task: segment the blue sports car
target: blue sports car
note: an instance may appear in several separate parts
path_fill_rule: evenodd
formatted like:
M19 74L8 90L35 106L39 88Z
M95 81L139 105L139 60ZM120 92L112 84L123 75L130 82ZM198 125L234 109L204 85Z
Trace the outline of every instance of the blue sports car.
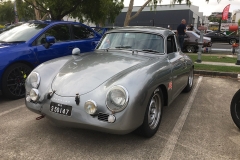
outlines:
M76 47L81 49L81 53L86 52L93 51L98 43L101 37L101 35L96 32L91 28L83 24L75 22L59 21L32 21L20 25L15 27L0 34L0 92L6 97L12 99L17 99L25 96L25 90L24 86L25 80L33 68L46 61L59 57L69 55L72 53L72 49Z

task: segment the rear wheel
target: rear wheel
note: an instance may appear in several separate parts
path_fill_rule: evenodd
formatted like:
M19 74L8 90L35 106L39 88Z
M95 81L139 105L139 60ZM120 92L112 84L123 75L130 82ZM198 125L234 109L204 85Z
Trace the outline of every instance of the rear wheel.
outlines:
M163 102L163 97L162 92L161 90L157 88L152 95L150 99L145 113L144 120L143 124L140 126L138 130L139 130L140 134L144 136L149 138L153 136L157 131L159 127L161 121L162 113L162 108L164 103Z
M196 49L195 48L194 46L190 45L189 44L186 48L187 52L190 53L194 53Z
M32 68L25 64L21 63L16 63L7 68L3 75L2 80L2 87L3 95L8 98L11 99L17 99L21 98L25 96L25 81L27 77L30 73L32 69Z
M240 88L235 94L232 99L230 108L231 116L236 126L240 129Z

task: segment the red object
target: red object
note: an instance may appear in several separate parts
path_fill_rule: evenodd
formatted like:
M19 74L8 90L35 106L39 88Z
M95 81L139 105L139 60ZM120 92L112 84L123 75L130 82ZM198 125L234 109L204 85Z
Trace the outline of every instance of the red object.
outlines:
M227 20L228 18L228 16L230 5L231 4L227 5L224 9L222 13L222 20Z
M207 27L201 26L200 27L199 25L198 30L207 30Z
M232 47L238 47L240 45L238 43L234 43L233 42Z
M236 25L231 25L233 26L229 26L229 31L237 31L238 30L238 26Z

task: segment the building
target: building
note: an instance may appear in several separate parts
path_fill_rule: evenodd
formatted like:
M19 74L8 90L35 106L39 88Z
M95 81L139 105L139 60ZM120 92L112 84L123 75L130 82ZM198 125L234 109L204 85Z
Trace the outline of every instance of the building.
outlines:
M238 23L238 22L240 19L240 9L238 10L233 11L232 22L234 23Z
M187 25L193 24L195 28L196 27L203 23L205 23L204 21L204 17L202 12L199 12L199 7L193 5L189 6L184 4L177 4L173 5L158 5L155 10L151 10L151 6L146 6L143 10L137 17L130 21L130 26L157 26L167 28L169 25L174 31L180 23L182 19L186 19ZM114 24L107 23L104 25L109 26L123 26L128 8L129 7L124 7L121 13L117 16ZM142 6L134 6L132 11L132 15L136 13L139 9Z
M208 17L221 17L222 16L222 12L212 12L212 14ZM231 22L232 20L232 12L229 12L228 14L228 18L227 22Z

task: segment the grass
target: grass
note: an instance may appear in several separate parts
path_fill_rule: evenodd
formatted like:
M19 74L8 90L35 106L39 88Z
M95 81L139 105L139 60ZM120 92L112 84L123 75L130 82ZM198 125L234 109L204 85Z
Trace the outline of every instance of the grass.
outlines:
M210 56L212 55L201 55L201 59L202 61L211 62L216 62L231 63L236 63L237 60L236 57L228 57L225 55L217 55L219 56L214 55ZM198 55L196 54L188 54L188 55L194 62L198 59Z
M195 63L194 65L194 69L197 70L204 70L213 71L222 72L226 72L239 73L240 71L240 67L228 66L223 66L211 65L201 64Z
M210 71L225 72L240 73L240 67L230 66L222 66L214 65L200 64L196 63L194 64L195 70L205 70ZM235 57L228 57L225 55L201 55L201 59L202 61L211 62L218 62L227 63L231 63L235 64L237 60L237 58ZM193 61L194 62L198 59L198 55L197 54L193 54L189 53L191 54L187 54Z

